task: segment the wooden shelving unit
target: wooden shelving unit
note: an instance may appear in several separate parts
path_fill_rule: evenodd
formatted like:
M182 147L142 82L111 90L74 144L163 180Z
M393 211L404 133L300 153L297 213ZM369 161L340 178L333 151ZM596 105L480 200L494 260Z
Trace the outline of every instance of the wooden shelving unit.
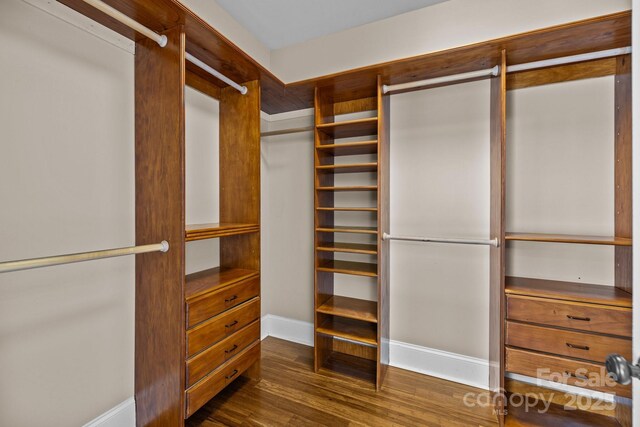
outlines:
M366 359L367 363L355 363L360 367L370 367L375 370L365 376L375 378L376 389L380 389L384 383L385 374L389 361L389 300L388 277L388 243L381 240L381 231L388 230L389 190L388 182L389 154L389 97L382 95L379 78L377 98L335 103L330 90L317 88L315 96L315 337L315 369L337 369L336 363ZM336 294L335 282L345 275L358 276L371 282L362 286L376 286L377 301L369 301ZM365 192L375 196L375 206L363 207L334 205L337 192ZM348 215L355 213L368 213L362 221L376 221L376 226L366 222L359 225L343 225L335 218L338 212ZM362 113L373 109L376 117L341 121L335 117L341 114ZM347 174L365 174L350 176L350 185L340 185L335 178ZM365 137L371 140L357 142L342 142L342 138ZM370 156L366 160L343 158L338 164L335 159L342 156ZM375 173L376 183L352 184L368 178ZM368 235L376 241L365 242ZM352 242L358 235L360 240Z
M378 231L377 227L353 226L337 226L320 226L316 227L316 232L331 233L346 233L365 234L378 235Z
M378 141L353 142L345 142L336 144L334 143L329 143L321 145L316 145L316 151L336 156L349 156L369 154L376 154L378 149Z
M505 388L507 373L540 378L540 368L563 373L566 384L600 392L613 393L618 397L632 398L630 387L616 384L580 380L586 378L601 378L607 353L631 354L632 320L632 275L631 248L632 242L631 187L631 90L630 55L608 58L605 68L602 61L568 65L511 74L509 86L503 79L499 86L495 77L492 86L492 133L491 234L507 244L491 249L490 388ZM582 78L606 76L614 76L615 131L612 135L614 158L614 205L609 208L615 213L614 233L610 236L603 236L515 232L505 232L504 226L506 217L505 189L509 182L505 154L509 147L504 132L506 117L505 109L506 91ZM506 276L508 257L521 248L509 242L532 242L569 245L569 251L578 245L607 245L613 247L615 259L613 267L614 275L612 286L525 277ZM631 426L630 406L621 398L616 404L614 423L626 426ZM560 411L565 424L577 420L580 411ZM504 409L511 411L506 402L498 401L496 407L501 425L504 421ZM548 424L552 418L546 414L537 416L541 424Z
M332 315L327 317L316 329L316 333L358 342L364 344L377 346L377 328L375 324Z
M371 244L346 243L342 242L327 242L325 243L321 243L316 249L320 251L353 253L369 255L377 255L377 245Z
M618 236L599 236L577 235L554 234L534 233L525 233L507 232L505 235L505 240L516 241L544 242L553 243L568 243L579 244L602 245L625 246L632 246L632 239Z
M260 228L258 224L221 223L209 223L205 224L186 225L185 237L187 242L193 241L230 236L258 232Z
M207 293L212 292L230 285L252 278L259 276L259 271L249 270L240 268L218 267L190 274L186 276L185 285L185 300L188 301Z

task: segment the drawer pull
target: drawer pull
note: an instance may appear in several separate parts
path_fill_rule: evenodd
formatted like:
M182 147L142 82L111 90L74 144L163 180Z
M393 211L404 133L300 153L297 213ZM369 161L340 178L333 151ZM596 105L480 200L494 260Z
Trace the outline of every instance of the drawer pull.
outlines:
M225 303L229 303L234 301L234 300L238 299L238 296L237 295L233 295L231 298L225 299Z
M231 374L230 374L225 377L226 379L230 379L234 377L238 372L238 370L236 369L234 369Z
M234 352L238 347L238 346L234 344L230 349L226 350L225 351L226 355L227 354Z
M567 315L567 318L571 320L585 321L588 322L591 320L589 317L580 317L569 315Z
M238 325L238 321L236 320L235 320L229 324L225 325L226 328L230 328L236 325L237 323Z
M569 343L566 343L566 346L573 349L583 350L587 351L589 350L589 346L585 346L577 345Z
M568 372L570 371L565 371L565 376L572 377L581 380L589 380L589 378L587 376L583 375L578 375L574 373Z

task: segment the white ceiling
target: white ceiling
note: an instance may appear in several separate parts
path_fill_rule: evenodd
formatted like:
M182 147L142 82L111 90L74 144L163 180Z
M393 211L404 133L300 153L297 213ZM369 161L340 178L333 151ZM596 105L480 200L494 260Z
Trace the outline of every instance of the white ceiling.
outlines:
M222 7L270 49L276 49L302 42L321 36L336 32L429 6L447 0L216 0Z

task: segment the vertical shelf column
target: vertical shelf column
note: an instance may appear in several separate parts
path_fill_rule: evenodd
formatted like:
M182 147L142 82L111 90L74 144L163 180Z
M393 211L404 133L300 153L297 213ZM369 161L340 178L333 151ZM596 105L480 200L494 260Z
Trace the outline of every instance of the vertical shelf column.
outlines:
M378 337L376 387L379 391L383 385L389 363L390 319L390 253L389 248L390 242L382 239L383 233L389 232L390 228L390 94L383 94L383 79L379 75L377 81L378 133L378 238Z
M490 391L497 394L494 400L496 413L500 426L504 425L505 403L503 399L505 367L504 333L505 315L505 205L506 153L506 52L503 50L501 55L500 74L491 79L490 134L490 235L492 239L497 238L500 247L490 247L490 306L489 385Z
M144 38L137 42L135 60L135 174L136 196L136 246L167 240L171 246L167 253L153 253L136 256L135 324L135 381L136 421L138 426L180 426L184 425L184 290L184 275L185 184L184 180L185 144L184 131L185 35L182 26L164 32L169 42L163 49L154 41Z
M315 230L314 235L315 266L314 271L314 321L316 331L320 326L321 315L317 309L327 302L334 294L334 274L325 272L319 272L320 263L327 261L334 261L334 252L322 252L315 250L320 246L334 243L333 233L319 233ZM334 193L330 191L316 191L317 187L332 187L334 183L334 174L317 174L317 166L334 164L334 158L331 154L315 149L314 164L315 175L314 180L314 201L315 229L322 227L334 227L334 211L319 211L318 207L334 207ZM317 129L317 125L334 121L334 108L333 100L327 92L316 87L314 104L315 110L315 147L333 143L333 138ZM333 351L333 337L314 332L314 368L317 373Z

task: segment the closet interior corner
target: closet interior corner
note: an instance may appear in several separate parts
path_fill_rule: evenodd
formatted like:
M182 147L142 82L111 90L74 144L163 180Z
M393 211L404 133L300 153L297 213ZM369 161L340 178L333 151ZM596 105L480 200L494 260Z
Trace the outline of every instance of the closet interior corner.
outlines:
M57 0L92 23L81 28L132 44L134 120L132 129L135 247L0 262L0 274L133 254L135 258L135 285L131 411L138 426L200 427L210 425L364 425L633 426L640 407L630 377L640 378L637 356L639 307L634 306L633 180L639 166L633 165L632 20L628 10L452 47L427 40L428 52L401 58L373 49L370 57L395 59L357 67L337 54L325 69L341 72L290 81L281 80L270 68L290 77L305 75L284 58L304 59L299 45L266 44L251 31L265 31L254 25L228 29L251 50L248 54L189 7L191 0ZM207 11L245 6L222 0L196 8ZM450 0L420 7L437 13L464 1ZM308 150L283 155L292 145L264 148L283 141ZM307 39L298 42L317 48L312 63L326 51ZM529 20L515 22L510 28L530 28Z

